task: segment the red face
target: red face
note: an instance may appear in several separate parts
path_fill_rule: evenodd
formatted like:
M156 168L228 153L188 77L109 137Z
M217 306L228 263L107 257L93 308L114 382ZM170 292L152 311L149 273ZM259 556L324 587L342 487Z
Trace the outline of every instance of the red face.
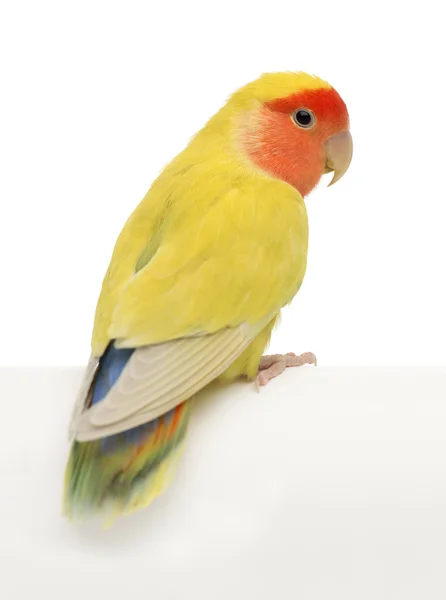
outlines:
M327 162L325 144L329 138L338 133L348 131L349 127L349 119L346 105L333 88L306 91L265 104L261 109L254 126L250 126L245 130L242 143L250 159L263 170L295 187L303 196L307 195L317 184L325 170Z

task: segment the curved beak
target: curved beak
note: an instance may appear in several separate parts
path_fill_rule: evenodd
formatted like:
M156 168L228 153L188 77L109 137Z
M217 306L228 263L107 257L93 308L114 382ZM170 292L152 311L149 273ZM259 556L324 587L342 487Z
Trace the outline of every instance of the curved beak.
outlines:
M325 173L334 172L333 177L329 185L330 186L339 181L348 169L352 158L353 150L353 145L352 138L349 132L345 131L334 135L327 140L325 144L326 163L325 164Z

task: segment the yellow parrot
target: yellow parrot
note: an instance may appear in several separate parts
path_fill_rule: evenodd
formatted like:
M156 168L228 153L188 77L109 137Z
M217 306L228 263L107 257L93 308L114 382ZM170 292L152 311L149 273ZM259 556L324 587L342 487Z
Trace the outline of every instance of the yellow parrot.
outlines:
M194 394L216 378L231 379L244 376L262 386L286 368L316 361L313 354L262 356L282 307L290 303L302 284L306 268L308 224L304 198L317 184L323 173L333 172L333 184L347 171L353 154L347 107L335 89L320 78L301 72L267 73L235 92L180 154L160 174L124 226L117 241L102 286L96 312L92 340L92 353L73 413L70 430L73 440L65 476L64 511L74 521L99 512L114 517L147 505L166 488L179 457Z

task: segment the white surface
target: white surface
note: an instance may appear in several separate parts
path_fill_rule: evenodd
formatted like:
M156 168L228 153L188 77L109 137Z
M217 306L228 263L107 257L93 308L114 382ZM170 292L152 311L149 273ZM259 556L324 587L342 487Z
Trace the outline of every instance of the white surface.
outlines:
M197 405L181 467L170 490L150 508L118 522L112 530L104 531L95 523L73 528L59 516L62 473L67 452L66 425L80 375L80 369L2 370L0 376L3 402L8 408L8 419L2 431L0 519L0 598L7 600L38 598L73 600L140 598L204 600L294 598L306 600L420 600L444 600L446 593L444 570L446 559L446 369L340 369L319 367L288 371L257 395L246 383L208 391Z
M445 105L446 101L444 7L440 0L425 0L421 3L379 0L364 4L355 0L320 0L316 3L277 0L265 4L252 0L228 0L217 5L206 0L117 2L81 0L75 2L6 0L0 4L1 93L0 98L0 248L2 280L9 284L2 293L0 364L83 364L87 359L95 303L116 237L128 216L165 163L176 155L233 90L267 70L304 69L329 79L345 98L351 114L355 153L349 174L329 191L323 186L309 199L310 245L307 279L273 341L274 352L315 350L321 363L344 365L446 365L446 279L444 273L446 209L444 175Z

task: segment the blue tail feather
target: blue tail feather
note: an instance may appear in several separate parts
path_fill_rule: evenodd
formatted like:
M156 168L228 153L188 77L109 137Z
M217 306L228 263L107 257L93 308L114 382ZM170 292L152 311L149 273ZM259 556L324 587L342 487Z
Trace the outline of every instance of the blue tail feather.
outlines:
M93 405L101 401L106 395L117 381L128 361L134 352L134 348L117 349L112 341L109 345L100 360L99 365L98 374L95 381L92 403Z
M124 368L131 357L135 349L130 348L120 349L116 348L112 341L99 361L98 373L95 380L93 393L92 406L103 400L107 394L115 384L119 378ZM113 435L101 439L101 448L104 453L112 453L122 447L122 443L127 444L139 444L154 429L157 419L150 423L144 424L133 428L122 433Z

